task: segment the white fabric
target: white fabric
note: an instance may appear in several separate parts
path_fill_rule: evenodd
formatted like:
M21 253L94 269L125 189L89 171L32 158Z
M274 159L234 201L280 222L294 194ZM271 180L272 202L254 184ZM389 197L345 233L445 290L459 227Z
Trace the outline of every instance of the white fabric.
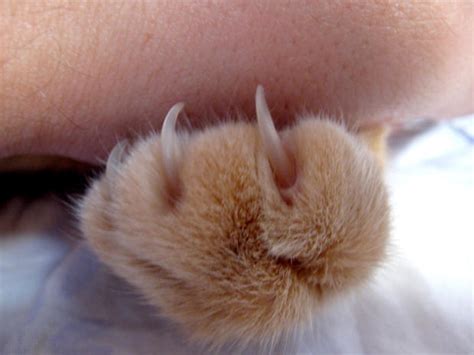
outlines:
M383 354L448 353L465 354L474 352L473 240L474 154L474 116L434 126L411 140L401 136L392 141L396 150L389 165L388 179L391 191L393 208L393 240L390 259L369 284L323 308L315 317L312 329L297 337L295 343L285 343L278 349L285 354L362 353ZM133 290L108 272L82 243L72 230L63 210L49 201L29 205L17 227L1 227L10 210L0 211L0 354L196 354L196 345L189 344L174 325L154 315L153 309L143 304Z

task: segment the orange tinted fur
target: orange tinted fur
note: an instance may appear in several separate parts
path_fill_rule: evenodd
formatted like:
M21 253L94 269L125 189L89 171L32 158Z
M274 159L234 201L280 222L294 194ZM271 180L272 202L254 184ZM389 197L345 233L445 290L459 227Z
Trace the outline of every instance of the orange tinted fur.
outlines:
M269 342L307 322L315 309L333 295L344 292L368 279L375 267L383 260L389 233L389 208L382 167L375 155L381 156L382 145L372 144L384 132L377 130L357 136L338 124L312 117L301 119L293 127L279 133L295 160L297 176L296 184L283 195L276 185L255 124L245 123L228 123L192 134L182 139L183 158L178 166L179 194L169 197L164 178L159 134L135 143L122 163L95 182L81 204L80 213L82 229L87 240L103 261L117 273L139 289L149 302L158 307L161 313L177 322L195 338L219 345L229 341L254 342Z

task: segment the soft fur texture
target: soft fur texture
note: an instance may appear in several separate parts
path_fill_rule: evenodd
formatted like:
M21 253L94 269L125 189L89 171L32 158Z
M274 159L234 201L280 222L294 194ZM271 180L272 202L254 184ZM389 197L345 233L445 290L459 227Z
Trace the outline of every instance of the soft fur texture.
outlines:
M164 177L160 138L157 134L136 143L90 189L80 206L81 228L88 242L106 264L141 291L148 301L190 333L192 338L218 345L231 341L269 343L307 323L315 309L337 294L342 294L368 279L374 269L384 258L389 232L389 205L380 161L382 129L359 135L349 132L339 124L313 117L305 117L280 134L295 160L297 177L295 185L288 190L280 191L264 152L256 125L249 123L228 123L181 137L182 156L177 167L178 189L171 196Z

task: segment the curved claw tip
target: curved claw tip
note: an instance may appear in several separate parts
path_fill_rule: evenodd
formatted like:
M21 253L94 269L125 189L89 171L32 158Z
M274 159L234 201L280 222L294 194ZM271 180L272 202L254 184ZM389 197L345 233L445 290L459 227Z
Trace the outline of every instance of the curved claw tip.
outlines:
M263 86L258 85L256 92L256 111L258 126L263 145L271 166L274 172L277 182L280 187L287 188L292 186L295 181L295 170L290 157L285 150L274 124L265 98Z
M177 119L185 104L181 102L174 105L167 114L164 120L161 132L161 142L165 175L170 183L173 182L176 177L177 166L180 156L179 140L176 131L176 125Z
M175 128L177 119L179 114L182 110L184 106L184 105L183 101L172 106L170 110L168 112L163 122L162 131L161 130L162 135L171 136L175 134Z
M125 139L120 141L119 141L111 151L107 160L106 167L106 175L109 175L116 172L118 167L123 161L129 144L127 140Z

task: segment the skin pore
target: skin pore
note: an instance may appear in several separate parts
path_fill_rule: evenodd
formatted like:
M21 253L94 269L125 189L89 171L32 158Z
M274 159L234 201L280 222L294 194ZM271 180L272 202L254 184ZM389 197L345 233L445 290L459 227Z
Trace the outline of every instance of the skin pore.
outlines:
M211 112L216 116L224 114L233 106L253 118L254 91L258 83L264 85L272 114L277 124L290 122L302 109L333 115L361 125L388 120L410 119L418 116L441 118L473 112L473 4L468 1L421 1L411 2L391 0L350 1L342 0L301 1L259 0L202 1L180 0L83 2L59 0L1 0L0 8L0 158L26 154L53 154L93 163L104 157L120 138L160 128L166 113L173 104L182 100L191 123L196 125Z

